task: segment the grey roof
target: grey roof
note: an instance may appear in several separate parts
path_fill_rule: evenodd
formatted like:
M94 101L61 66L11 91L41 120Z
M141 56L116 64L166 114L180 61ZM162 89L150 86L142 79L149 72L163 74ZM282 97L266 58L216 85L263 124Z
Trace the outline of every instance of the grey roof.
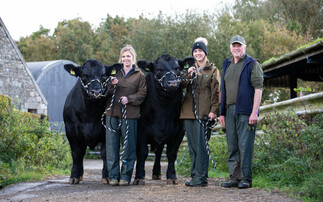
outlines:
M63 122L63 109L65 102L66 97L75 84L77 78L69 74L64 68L64 64L72 64L78 66L74 62L67 60L57 60L53 61L28 62L27 65L48 102L47 114L48 114L50 122L58 122L58 129L61 129Z

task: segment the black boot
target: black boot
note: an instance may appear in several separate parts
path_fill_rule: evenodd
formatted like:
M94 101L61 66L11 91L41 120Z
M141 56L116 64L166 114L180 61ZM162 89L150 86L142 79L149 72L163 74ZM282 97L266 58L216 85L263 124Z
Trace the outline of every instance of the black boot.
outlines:
M250 188L252 187L252 183L248 181L244 180L241 180L239 184L238 183L238 187L239 189Z
M236 179L231 179L227 182L223 182L221 185L221 187L229 188L232 187L237 187L239 183L240 182Z

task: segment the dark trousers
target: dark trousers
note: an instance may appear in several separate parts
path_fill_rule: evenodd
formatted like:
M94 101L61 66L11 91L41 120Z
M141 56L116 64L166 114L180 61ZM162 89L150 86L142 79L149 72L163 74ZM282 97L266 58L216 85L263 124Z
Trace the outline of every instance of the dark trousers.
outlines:
M230 105L226 111L226 119L225 117L228 152L229 157L228 160L228 164L230 176L231 179L238 179L246 180L250 182L252 181L252 164L254 144L256 125L251 125L247 122L249 122L249 115L243 115L235 113L235 109L236 105Z
M108 129L106 129L106 149L107 167L109 174L109 180L117 180L122 179L129 182L131 181L134 165L136 158L137 131L137 125L138 119L127 119L127 123L129 127L129 130L127 140L125 147L124 153L122 157L121 173L120 170L120 156L119 152L123 152L122 148L125 144L126 130L126 125L125 120L122 120L122 124L120 130L116 130L116 132L111 131ZM117 129L120 118L107 116L106 119L106 126L110 128L110 117L111 119L111 124L114 129ZM122 144L120 149L120 140Z
M206 146L205 136L205 132L204 128L197 120L193 119L187 119L185 120L184 121L184 126L186 131L191 161L191 173L192 181L191 179L192 184L200 184L206 182L207 182L209 161L209 157L207 153Z

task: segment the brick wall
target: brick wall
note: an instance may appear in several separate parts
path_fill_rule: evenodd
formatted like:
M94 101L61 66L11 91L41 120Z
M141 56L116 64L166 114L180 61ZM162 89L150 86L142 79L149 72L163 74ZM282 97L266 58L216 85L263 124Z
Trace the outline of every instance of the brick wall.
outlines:
M12 98L12 102L16 108L22 111L26 112L31 111L35 112L39 114L47 114L47 102L45 98L42 94L36 82L29 71L25 62L17 46L11 37L3 22L0 17L0 94L6 95Z

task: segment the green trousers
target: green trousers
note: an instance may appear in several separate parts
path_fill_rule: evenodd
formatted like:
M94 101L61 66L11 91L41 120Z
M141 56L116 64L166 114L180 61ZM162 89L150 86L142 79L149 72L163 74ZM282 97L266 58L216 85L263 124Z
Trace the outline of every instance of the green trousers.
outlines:
M231 179L246 180L250 182L252 181L252 165L255 135L256 125L251 125L247 122L249 122L249 115L236 114L235 111L236 105L231 105L227 108L226 113L225 121L226 127L226 132L229 158L228 159L228 164L230 176Z
M186 131L191 161L191 176L192 178L191 183L194 184L199 184L207 182L208 175L209 157L207 153L206 147L205 132L204 128L197 120L193 119L187 119L185 120L184 121L184 126ZM210 130L208 130L208 140L210 136Z
M107 167L109 174L109 180L118 180L122 179L129 182L131 181L134 165L136 158L137 133L137 125L138 119L127 119L127 123L129 127L128 130L129 130L126 145L125 142L126 134L126 124L125 120L122 120L122 124L120 129L115 132L106 129L106 149ZM113 129L117 129L120 118L107 116L106 119L106 124L107 128L112 126ZM122 160L121 171L120 170L120 152L125 152L122 156ZM125 144L125 150L122 149ZM111 126L110 125L110 118L111 120ZM121 147L119 146L121 141Z

